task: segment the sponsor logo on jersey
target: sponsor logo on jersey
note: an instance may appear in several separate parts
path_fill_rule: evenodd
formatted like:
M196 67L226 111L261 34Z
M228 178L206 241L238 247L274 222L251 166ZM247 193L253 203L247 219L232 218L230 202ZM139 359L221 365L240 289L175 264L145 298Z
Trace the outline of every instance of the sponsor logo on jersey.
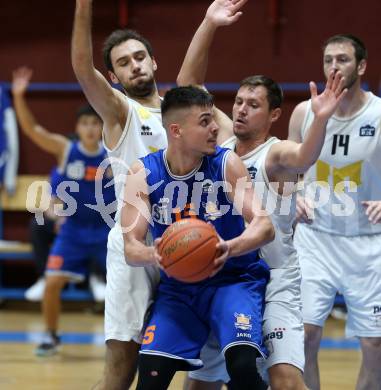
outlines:
M237 338L240 337L246 338L250 338L252 337L250 333L247 333L237 332L236 336Z
M247 168L250 176L251 178L251 180L255 180L256 175L258 170L256 167L252 166L251 166Z
M76 180L82 180L89 181L102 180L105 171L97 166L86 166L84 162L85 161L77 160L67 164L66 169L66 174L69 179ZM112 176L112 171L111 169L106 172L106 177L111 178Z
M204 202L202 203L204 208L205 208L205 212L204 214L205 220L213 221L222 216L222 212L219 209L217 200L216 202L209 201L205 203Z
M75 180L79 180L84 178L85 177L86 169L85 164L82 160L79 160L68 163L66 169L66 174L68 178Z
M207 179L203 181L202 186L202 192L205 193L212 193L214 189L213 185L213 181L209 179Z
M142 125L141 128L141 135L144 136L152 136L153 133L152 132L150 127L145 125Z
M380 313L381 316L381 307L381 306L374 306L373 311L374 309L373 314L375 314Z
M252 329L251 320L251 315L246 315L242 313L234 313L235 319L236 317L235 324L236 329L246 330L250 330Z
M283 339L284 335L284 333L286 330L286 328L274 328L274 331L273 331L269 333L264 336L264 341L266 342L273 339Z
M152 207L152 219L158 223L165 225L170 225L172 222L170 205L169 204L169 199L164 197L159 200L158 204L153 204Z
M374 136L375 134L375 127L368 124L367 125L360 127L360 131L359 135L362 136Z

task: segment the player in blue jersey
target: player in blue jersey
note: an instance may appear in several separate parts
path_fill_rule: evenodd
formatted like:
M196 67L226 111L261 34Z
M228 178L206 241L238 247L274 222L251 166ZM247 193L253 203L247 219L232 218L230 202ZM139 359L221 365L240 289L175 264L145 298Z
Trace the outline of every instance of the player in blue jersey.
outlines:
M100 143L102 128L102 121L96 113L89 105L80 109L77 117L76 130L79 140L71 143L64 135L49 132L37 122L27 104L25 94L33 72L27 68L20 68L14 71L12 89L17 117L23 131L31 140L45 151L54 155L57 160L58 170L61 176L56 192L57 197L64 203L64 209L59 214L66 217L65 223L63 223L51 249L46 269L46 285L42 305L47 335L45 341L37 347L36 354L43 356L48 356L56 353L59 342L57 332L60 307L60 295L61 291L68 281L82 281L88 272L88 261L95 258L105 271L106 252L109 229L100 212L87 206L98 204L96 197L96 189L101 188L100 195L106 205L115 200L113 185L105 188L111 177L98 166L107 158L106 152Z
M201 367L200 351L211 329L215 332L225 355L227 370L232 378L232 389L267 388L258 374L255 363L256 357L267 355L262 340L262 318L265 289L269 274L267 265L258 257L257 248L273 239L274 233L270 220L264 212L255 196L248 172L239 158L230 150L217 147L216 142L219 129L213 117L213 101L211 96L203 90L193 87L182 87L173 89L166 93L162 106L163 123L167 131L169 145L167 149L153 153L133 164L126 181L125 202L122 212L126 260L133 266L147 266L161 263L156 246L148 246L143 242L149 226L157 245L166 227L174 221L191 215L212 223L221 238L217 246L222 253L215 261L215 268L211 277L201 282L188 284L177 281L161 271L161 280L143 341L139 362L138 389L166 389L177 370L193 370Z
M43 224L39 224L36 218L32 217L30 222L29 229L30 240L33 248L33 255L36 267L38 278L34 284L25 291L25 298L30 301L41 301L44 293L45 285L45 269L51 246L54 241L56 234L59 230L60 224L64 221L64 217L60 217L54 213L54 207L57 202L61 203L56 195L56 190L61 177L56 167L51 170L49 184L50 182L51 198L49 208L43 212L44 222Z

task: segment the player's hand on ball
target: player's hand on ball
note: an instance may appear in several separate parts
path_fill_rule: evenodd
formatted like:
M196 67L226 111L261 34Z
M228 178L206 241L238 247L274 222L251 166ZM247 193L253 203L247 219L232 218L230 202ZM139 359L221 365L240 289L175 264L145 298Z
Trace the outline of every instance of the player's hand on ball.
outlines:
M368 217L369 221L373 224L380 223L381 221L381 201L363 201L362 204L365 208L365 212Z
M162 239L160 238L158 238L154 240L154 249L152 257L153 262L152 265L155 265L165 272L164 268L161 262L162 262L162 257L159 253L159 246Z
M225 241L218 235L219 241L216 245L217 251L217 253L220 255L214 259L214 268L211 274L210 273L210 277L212 277L215 275L222 269L226 262L229 256L230 250L228 243Z

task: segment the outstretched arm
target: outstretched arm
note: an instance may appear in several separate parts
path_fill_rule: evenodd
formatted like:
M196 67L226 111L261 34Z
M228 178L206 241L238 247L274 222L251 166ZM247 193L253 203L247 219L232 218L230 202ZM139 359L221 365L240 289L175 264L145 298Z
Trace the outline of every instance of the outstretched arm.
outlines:
M344 79L340 72L335 73L332 71L328 78L325 90L318 96L316 83L310 82L311 98L311 105L314 116L313 121L302 143L297 143L293 141L285 141L275 144L270 150L270 154L266 161L266 166L269 176L272 176L274 172L281 170L285 170L292 173L304 173L315 163L319 156L324 143L326 131L326 126L329 119L333 114L347 91L345 88L343 91ZM298 141L296 137L293 138Z
M241 9L248 0L216 0L209 6L204 19L195 34L188 49L181 68L177 78L177 83L179 86L194 85L204 85L208 63L208 56L215 32L219 26L227 26L237 21L242 14ZM215 118L220 128L218 139L218 143L221 144L232 136L232 120L224 113L215 107L214 110Z
M124 251L127 264L134 266L145 266L159 264L160 258L155 246L146 246L145 239L148 229L148 225L151 217L145 169L142 163L139 161L133 164L126 178L124 201L124 205L121 212L121 220L124 242Z
M188 49L178 76L177 81L178 85L203 85L205 81L205 77L208 64L208 53L214 37L215 32L218 27L230 25L238 20L242 13L240 10L248 0L216 0L209 6L204 19L195 34Z
M25 98L25 94L30 82L33 73L31 69L23 67L17 69L13 72L12 91L15 111L23 133L29 137L34 143L47 152L56 156L59 163L64 154L66 147L68 144L68 139L62 135L54 133L48 131L38 123L28 105Z
M128 109L128 104L123 94L119 91L111 87L106 79L95 67L93 61L92 41L91 36L92 4L92 0L76 0L76 6L72 38L71 54L72 64L75 74L89 102L103 119L104 125L106 145L112 149L117 143L125 125Z

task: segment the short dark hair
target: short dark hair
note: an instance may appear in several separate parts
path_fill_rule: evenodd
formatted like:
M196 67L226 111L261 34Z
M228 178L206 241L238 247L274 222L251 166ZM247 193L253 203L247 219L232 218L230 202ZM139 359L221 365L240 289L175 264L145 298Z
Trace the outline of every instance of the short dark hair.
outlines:
M240 82L240 88L246 86L250 87L254 87L263 86L267 91L267 99L269 104L269 108L272 109L279 108L283 101L283 93L281 87L272 79L262 75L253 75L255 76L250 76L246 78Z
M357 63L364 59L367 59L368 55L367 50L363 42L357 37L351 34L338 34L327 39L323 46L323 52L329 44L336 43L344 43L348 42L351 43L354 48L355 52L355 55Z
M111 33L104 43L102 53L103 51L103 57L105 65L108 70L113 71L113 66L111 60L111 51L114 47L119 45L124 42L133 39L139 41L146 47L147 51L151 58L153 57L153 50L151 45L149 41L137 32L133 30L129 29L119 29Z
M181 87L176 87L171 89L167 91L161 104L161 110L163 118L167 112L172 109L176 109L187 108L192 106L209 107L213 106L213 96L204 90L198 87L192 86L185 86Z
M102 120L99 114L95 111L91 105L87 104L82 106L77 110L77 116L76 114L77 120L81 117L87 115L92 116L96 116L99 120L103 121Z

